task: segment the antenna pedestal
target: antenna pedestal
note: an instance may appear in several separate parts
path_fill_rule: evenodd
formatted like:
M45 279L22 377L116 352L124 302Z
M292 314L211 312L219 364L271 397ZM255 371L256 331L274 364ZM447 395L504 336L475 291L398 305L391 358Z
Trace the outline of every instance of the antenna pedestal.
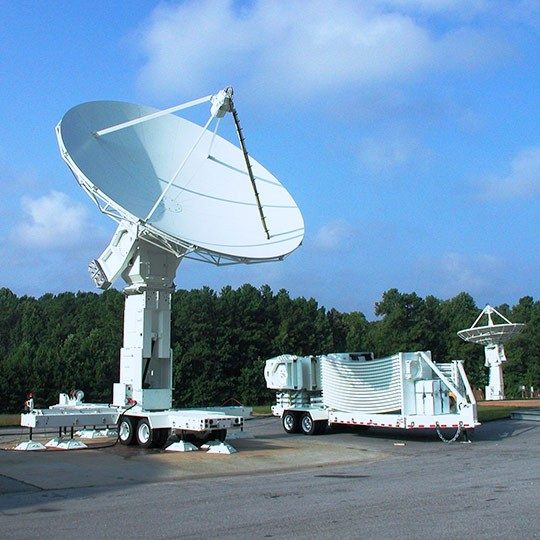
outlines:
M170 346L171 308L171 296L174 289L173 279L181 259L158 247L138 239L132 260L121 275L128 285L124 290L126 296L124 316L124 340L120 358L120 382L114 385L113 394L113 405L124 406L133 399L142 410L166 410L172 407L172 352Z
M505 400L503 377L503 369L502 364L506 362L506 358L503 345L485 346L485 364L489 369L489 384L485 388L485 400Z

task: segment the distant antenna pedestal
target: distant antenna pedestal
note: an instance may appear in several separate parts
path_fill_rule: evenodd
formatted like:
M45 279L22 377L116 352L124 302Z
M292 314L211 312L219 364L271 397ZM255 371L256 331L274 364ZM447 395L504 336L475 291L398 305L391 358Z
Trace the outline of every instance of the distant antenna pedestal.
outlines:
M489 367L489 383L485 388L485 400L505 400L502 364L507 361L503 344L512 337L522 331L525 325L520 323L512 323L505 317L492 307L487 305L477 318L471 328L462 330L457 333L459 337L466 341L484 345L485 355L485 366ZM487 317L488 324L483 326L478 324L484 316ZM503 323L495 323L492 316L494 314L504 321Z
M485 346L485 366L489 367L489 384L485 388L485 400L505 400L503 376L503 369L502 364L506 361L506 357L503 344L497 345Z

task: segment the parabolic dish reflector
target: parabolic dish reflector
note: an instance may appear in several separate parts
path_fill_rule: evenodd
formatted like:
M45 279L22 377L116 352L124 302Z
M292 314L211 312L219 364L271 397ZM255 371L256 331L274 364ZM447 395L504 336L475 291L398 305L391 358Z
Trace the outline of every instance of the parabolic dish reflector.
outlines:
M503 344L514 336L518 334L524 329L525 325L521 323L510 323L508 324L500 324L487 326L475 327L457 332L458 336L464 340L467 341L484 345Z
M462 330L457 332L458 336L465 341L481 344L485 346L502 345L511 338L521 332L526 325L522 323L513 323L503 315L490 305L486 305L470 328ZM504 322L498 323L494 322L494 314ZM487 319L488 325L478 325L482 319Z
M155 234L189 249L217 254L241 261L275 259L286 256L300 245L304 234L304 222L298 207L289 193L273 175L254 159L250 160L270 238L268 239L260 219L259 210L241 150L226 140L181 117L168 114L113 132L97 136L99 130L157 112L154 108L129 103L110 101L99 101L80 104L67 112L57 127L57 135L63 156L81 184L89 194L122 218L141 223ZM154 206L202 133L202 138L155 210Z

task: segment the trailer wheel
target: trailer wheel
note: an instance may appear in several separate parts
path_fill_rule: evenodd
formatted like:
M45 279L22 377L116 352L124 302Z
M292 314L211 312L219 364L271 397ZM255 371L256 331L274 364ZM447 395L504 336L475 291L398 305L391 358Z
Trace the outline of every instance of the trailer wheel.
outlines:
M150 426L149 421L144 417L139 423L136 430L136 438L139 445L144 448L148 448L154 445L158 438L157 430L152 430Z
M124 416L121 420L118 425L118 436L121 444L126 445L131 445L135 444L135 437L136 419L128 416Z
M288 433L298 433L300 429L298 414L288 411L283 414L282 423L284 430Z
M300 423L300 427L303 434L308 435L314 435L318 432L316 430L317 424L312 418L309 413L305 413L301 415Z

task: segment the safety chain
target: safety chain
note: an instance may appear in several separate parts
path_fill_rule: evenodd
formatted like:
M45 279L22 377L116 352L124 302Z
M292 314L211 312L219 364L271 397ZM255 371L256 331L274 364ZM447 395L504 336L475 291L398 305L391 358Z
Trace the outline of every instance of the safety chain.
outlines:
M455 434L451 439L445 439L443 435L440 430L440 427L438 422L436 422L436 430L440 440L446 443L450 443L454 442L458 439L462 432L463 428L463 422L459 422L459 424Z

